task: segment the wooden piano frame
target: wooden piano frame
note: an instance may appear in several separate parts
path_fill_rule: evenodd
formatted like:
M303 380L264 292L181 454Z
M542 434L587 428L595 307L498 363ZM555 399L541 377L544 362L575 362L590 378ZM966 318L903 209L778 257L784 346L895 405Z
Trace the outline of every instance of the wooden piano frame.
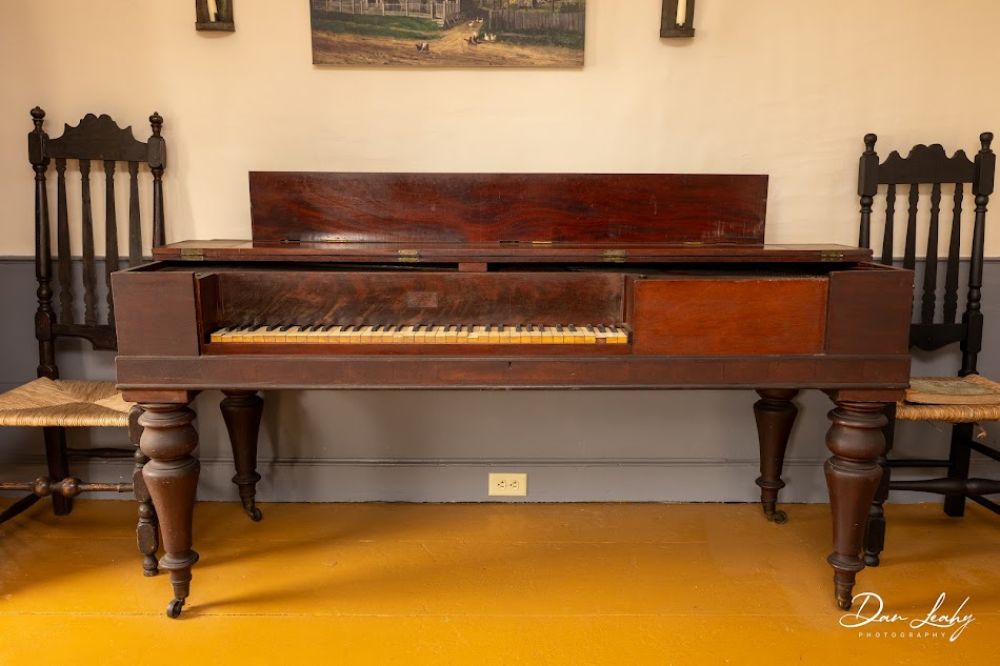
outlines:
M797 409L791 401L801 388L821 389L835 401L827 443L832 455L825 467L833 516L833 552L829 555L838 606L850 608L868 509L880 478L885 406L901 398L909 377L908 333L912 292L912 272L870 263L870 251L846 246L770 246L763 244L767 176L702 175L250 173L253 241L187 241L156 249L154 263L115 273L113 287L119 345L118 382L127 399L143 406L141 449L150 460L143 472L159 517L165 550L160 566L170 571L174 594L167 613L176 618L187 597L197 553L192 549L191 527L199 467L193 452L198 442L188 404L199 390L224 390L223 410L234 448L241 499L255 519L256 442L261 410L259 389L571 388L754 389L762 396L755 406L761 449L761 497L765 515L780 522L785 515L776 509L784 451ZM628 344L384 344L358 341L352 344L292 344L278 340L229 345L211 341L214 330L251 324L277 329L289 326L463 324L620 326L629 331Z

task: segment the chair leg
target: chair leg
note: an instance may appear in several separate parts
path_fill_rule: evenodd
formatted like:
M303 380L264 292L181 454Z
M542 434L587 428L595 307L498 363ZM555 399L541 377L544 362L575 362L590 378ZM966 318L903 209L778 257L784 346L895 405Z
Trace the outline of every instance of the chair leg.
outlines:
M136 463L133 478L134 495L138 503L138 523L136 529L138 549L143 556L142 565L144 576L156 576L158 572L158 561L156 556L159 549L159 532L157 516L143 478L142 471L149 458L137 451L135 458Z
M54 427L44 427L43 431L46 453L48 472L48 478L58 480L70 477L68 457L66 446L66 434L64 428ZM72 498L62 496L58 494L53 494L52 499L53 511L56 516L68 515L72 509Z
M20 499L3 511L0 515L0 524L4 523L22 513L35 504L41 498L37 495L31 494Z
M970 457L971 450L968 443L972 440L973 424L958 424L953 427L949 459L948 478L965 481L969 479ZM957 517L962 517L965 511L966 495L963 493L947 494L944 500L944 511L948 516Z
M143 557L142 566L144 576L155 576L158 572L157 554L159 549L159 531L157 517L146 485L142 473L143 468L149 460L138 447L142 429L137 422L143 412L142 408L137 405L131 409L129 416L129 441L137 447L134 455L135 465L133 475L133 490L135 498L138 503L138 522L136 530L138 548Z
M887 457L893 446L895 422L895 405L888 405L885 410L888 421L883 430L886 443L885 452L878 460L883 472L881 480L872 503L870 507L864 542L864 561L866 566L877 567L880 563L880 554L884 549L887 526L884 513L884 504L888 497L891 477L891 468L887 463Z

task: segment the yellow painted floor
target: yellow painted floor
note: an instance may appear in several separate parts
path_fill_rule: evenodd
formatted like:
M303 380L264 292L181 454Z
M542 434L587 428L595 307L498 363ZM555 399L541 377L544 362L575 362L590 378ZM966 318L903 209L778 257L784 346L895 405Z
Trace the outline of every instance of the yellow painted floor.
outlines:
M954 629L936 629L937 636L916 637L904 621L844 629L832 598L831 572L824 560L830 546L828 506L791 505L787 525L767 524L756 505L574 504L300 504L264 505L265 521L251 524L235 504L201 503L196 512L196 545L203 558L195 570L192 595L180 621L163 616L170 594L166 576L143 578L131 537L132 503L79 501L72 516L56 519L42 502L25 515L0 527L0 664L51 663L130 664L525 664L860 663L997 663L1000 639L1000 520L974 505L963 520L946 519L936 504L888 506L891 540L881 568L863 571L857 590L879 594L887 613L924 618L942 592L948 596L938 613L951 613L969 596L962 613L975 616L953 643Z

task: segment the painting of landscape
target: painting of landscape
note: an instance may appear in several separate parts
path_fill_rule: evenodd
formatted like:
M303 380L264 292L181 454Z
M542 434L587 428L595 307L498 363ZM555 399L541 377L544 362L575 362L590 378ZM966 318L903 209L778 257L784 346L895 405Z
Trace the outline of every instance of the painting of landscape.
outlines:
M329 65L403 65L449 67L582 67L584 60L586 0L309 0L311 4L313 63Z

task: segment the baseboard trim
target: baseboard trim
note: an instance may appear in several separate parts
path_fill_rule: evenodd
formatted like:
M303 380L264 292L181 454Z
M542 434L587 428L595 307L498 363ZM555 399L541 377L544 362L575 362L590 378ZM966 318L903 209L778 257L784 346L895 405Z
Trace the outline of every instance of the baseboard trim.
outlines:
M540 502L634 501L639 502L755 502L760 496L754 481L760 472L757 459L539 459L391 459L338 458L334 459L278 459L260 462L258 496L262 502L354 502L358 501L445 502L521 501ZM787 461L784 477L788 485L782 492L782 500L791 503L825 503L828 499L821 460L795 459ZM204 501L234 501L238 495L232 482L233 462L227 458L203 459L198 498ZM488 472L515 471L528 473L528 496L524 498L491 498L485 493ZM92 481L120 481L130 479L134 465L128 460L92 460L77 465L76 474ZM43 457L25 456L4 466L0 479L32 479L44 470ZM933 498L922 493L893 493L893 502L926 502ZM973 466L974 475L989 475L988 460ZM921 471L899 470L895 476L901 479ZM95 494L90 497L115 498L110 494Z

